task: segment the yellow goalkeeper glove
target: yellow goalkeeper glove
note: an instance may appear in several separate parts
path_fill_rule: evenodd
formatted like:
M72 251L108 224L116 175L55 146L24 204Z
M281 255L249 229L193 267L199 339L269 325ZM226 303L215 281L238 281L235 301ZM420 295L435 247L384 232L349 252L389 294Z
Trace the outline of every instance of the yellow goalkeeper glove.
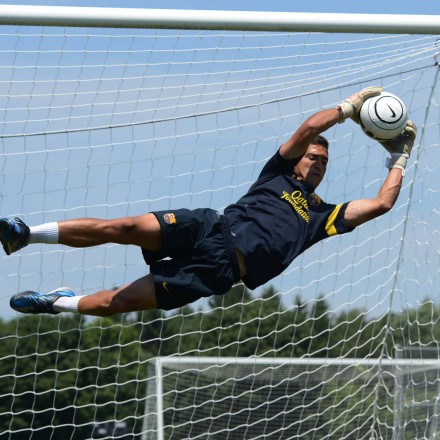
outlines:
M383 87L377 86L372 86L364 89L352 95L337 106L341 111L344 119L340 122L344 122L347 118L351 118L354 122L359 123L359 113L363 104L365 100L374 96L380 95L383 90Z
M417 127L412 121L408 120L404 131L396 137L387 141L380 141L380 143L390 154L386 161L385 166L390 169L397 168L401 169L403 175L408 160L411 153L417 133Z

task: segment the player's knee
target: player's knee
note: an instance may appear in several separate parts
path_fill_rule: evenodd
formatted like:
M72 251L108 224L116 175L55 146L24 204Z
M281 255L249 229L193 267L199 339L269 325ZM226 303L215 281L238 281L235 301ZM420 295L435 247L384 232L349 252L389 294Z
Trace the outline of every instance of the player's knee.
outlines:
M134 244L155 251L159 251L162 247L162 232L159 224L154 214L149 214L133 217L128 217L121 219L118 225L119 229L119 233L123 241L129 244Z

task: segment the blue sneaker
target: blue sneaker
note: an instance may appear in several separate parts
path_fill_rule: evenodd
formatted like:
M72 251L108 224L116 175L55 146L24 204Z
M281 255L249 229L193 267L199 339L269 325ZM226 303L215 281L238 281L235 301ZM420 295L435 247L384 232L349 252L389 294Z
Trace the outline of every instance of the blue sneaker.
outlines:
M71 297L75 296L74 292L65 287L61 287L46 294L42 294L31 291L27 291L16 294L10 300L10 304L11 308L21 313L34 314L44 313L55 314L61 313L53 310L53 305L55 301L61 297Z
M14 252L24 247L29 243L30 235L30 229L23 221L18 218L13 219L4 218L0 218L0 240L7 255L9 255Z

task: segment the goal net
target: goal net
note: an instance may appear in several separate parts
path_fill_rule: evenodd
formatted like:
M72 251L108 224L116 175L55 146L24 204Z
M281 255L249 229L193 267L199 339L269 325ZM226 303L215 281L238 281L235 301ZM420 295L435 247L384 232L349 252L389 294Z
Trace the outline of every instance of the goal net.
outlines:
M69 286L79 295L122 285L148 273L138 248L111 244L78 250L57 245L32 245L8 257L1 256L0 437L5 439L164 438L223 438L273 438L392 438L397 431L402 438L435 436L433 393L439 382L434 374L417 375L417 401L433 404L410 411L409 394L397 393L396 380L407 379L385 362L394 362L397 346L432 349L438 359L440 214L439 142L438 36L431 35L264 31L67 27L4 25L0 26L0 216L20 217L29 225L80 217L113 218L166 209L210 207L220 212L246 192L268 159L308 116L323 108L331 108L361 88L379 84L403 99L419 131L398 201L391 212L343 236L320 242L295 261L283 274L261 288L250 292L240 283L226 296L216 296L168 313L155 311L95 319L63 314L58 316L18 316L9 309L9 297L23 290L49 291L60 286ZM375 196L386 175L384 149L350 120L327 131L330 160L326 177L316 192L329 204ZM357 364L341 367L351 378L317 366L310 375L292 362L313 359L375 359L374 373ZM195 358L160 376L149 367L156 357ZM162 411L151 405L151 386L166 381ZM175 402L188 386L193 394L185 394L183 409ZM395 418L396 398L402 403L397 430ZM197 359L213 358L210 367L199 365ZM255 362L243 370L242 357ZM233 358L225 367L217 358ZM217 396L203 397L216 386ZM162 426L150 420L162 416ZM271 367L256 366L262 359Z

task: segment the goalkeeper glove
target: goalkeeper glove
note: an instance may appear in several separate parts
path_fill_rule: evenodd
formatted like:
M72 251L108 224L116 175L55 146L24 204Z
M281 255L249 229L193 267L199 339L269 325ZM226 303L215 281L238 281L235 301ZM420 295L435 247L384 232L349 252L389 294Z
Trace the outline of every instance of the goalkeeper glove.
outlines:
M372 86L364 89L352 95L336 107L340 109L343 119L341 122L344 122L347 118L351 118L354 122L359 123L359 113L361 109L363 103L369 98L375 96L380 95L383 90L383 87L377 86Z
M410 156L412 148L413 147L417 132L417 127L412 121L408 120L404 131L396 137L387 141L380 141L380 144L389 152L391 157L388 157L386 161L385 166L390 169L394 168L398 168L402 170L402 174L404 175L404 171L408 160Z

